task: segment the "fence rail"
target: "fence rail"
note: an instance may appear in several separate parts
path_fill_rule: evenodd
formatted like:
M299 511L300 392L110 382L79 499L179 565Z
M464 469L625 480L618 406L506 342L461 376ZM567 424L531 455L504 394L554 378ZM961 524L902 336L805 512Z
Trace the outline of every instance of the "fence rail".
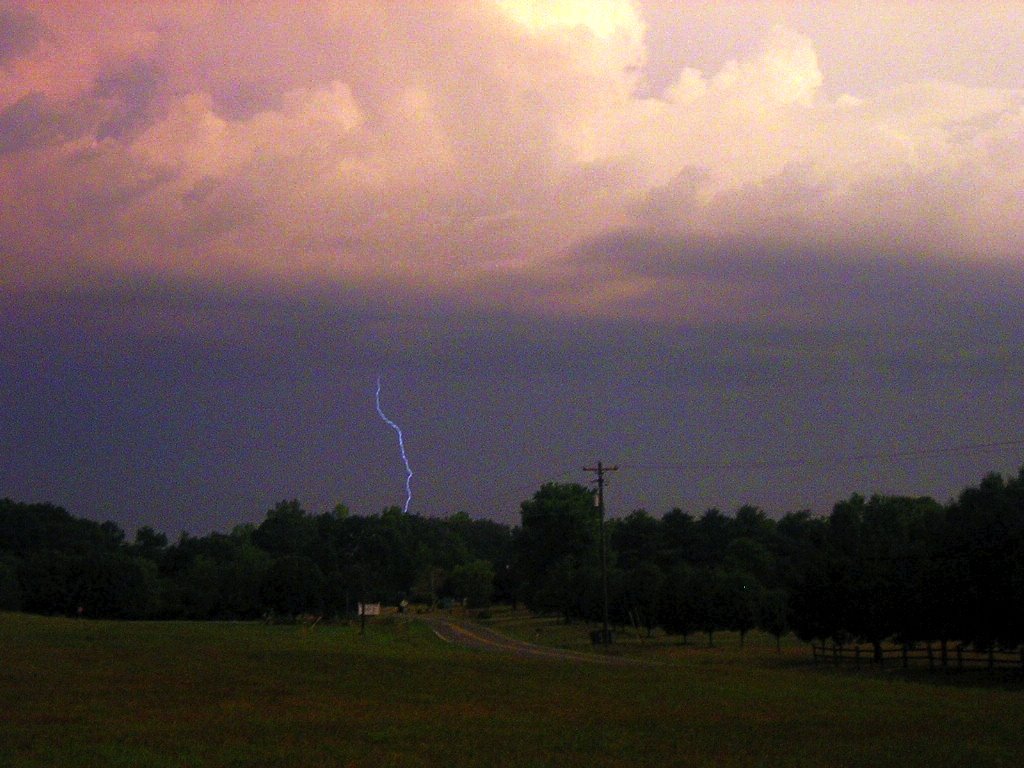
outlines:
M938 644L911 645L898 647L882 647L877 659L873 646L856 645L850 646L812 644L812 652L815 663L828 663L836 665L851 664L857 667L875 665L883 667L897 665L904 669L925 667L931 670L998 669L1017 669L1024 672L1024 644L1016 650L977 650L960 645L944 647Z

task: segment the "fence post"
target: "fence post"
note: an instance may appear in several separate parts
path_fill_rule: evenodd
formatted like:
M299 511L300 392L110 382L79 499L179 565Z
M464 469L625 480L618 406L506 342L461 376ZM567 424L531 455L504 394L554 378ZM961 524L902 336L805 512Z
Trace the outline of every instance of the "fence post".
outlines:
M934 662L932 646L930 641L926 644L928 664L929 671L932 671L934 668Z
M861 648L858 644L855 649L855 667L859 669L860 665Z
M963 648L962 644L958 644L956 649L957 659L957 667L959 671L963 669Z
M902 651L901 655L902 657L902 665L903 669L908 669L908 645L905 641L902 646Z

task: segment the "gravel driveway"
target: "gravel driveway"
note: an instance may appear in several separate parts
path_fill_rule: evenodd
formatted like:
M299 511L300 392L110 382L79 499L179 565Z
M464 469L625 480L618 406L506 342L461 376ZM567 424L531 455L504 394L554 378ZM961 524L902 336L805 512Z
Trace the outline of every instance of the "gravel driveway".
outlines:
M439 638L447 642L469 648L507 654L525 658L543 658L603 664L632 665L644 663L636 659L572 651L542 646L511 638L488 628L474 624L459 623L443 617L420 617Z

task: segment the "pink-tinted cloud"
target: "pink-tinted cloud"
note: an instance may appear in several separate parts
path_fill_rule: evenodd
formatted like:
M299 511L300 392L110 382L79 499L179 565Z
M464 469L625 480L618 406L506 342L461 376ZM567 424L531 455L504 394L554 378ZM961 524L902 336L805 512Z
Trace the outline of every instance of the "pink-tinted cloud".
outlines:
M892 80L854 93L829 81L829 68L860 41L839 42L788 4L730 6L732 29L748 21L758 34L710 65L681 56L663 85L652 89L650 73L666 70L670 45L651 50L652 25L672 22L665 9L618 1L471 2L423 3L19 3L6 13L18 22L0 48L0 234L3 281L17 285L154 276L164 279L343 285L485 304L505 303L517 311L578 315L638 313L663 321L731 314L757 297L758 288L727 274L664 281L647 277L629 260L594 271L577 255L608 234L639 229L682 242L689 238L760 243L765 251L800 246L931 260L1019 260L1024 161L1024 93L950 68L941 79L921 80L894 70ZM876 18L877 39L894 40L905 27ZM958 12L978 30L985 10ZM851 18L851 5L833 9L832 18Z

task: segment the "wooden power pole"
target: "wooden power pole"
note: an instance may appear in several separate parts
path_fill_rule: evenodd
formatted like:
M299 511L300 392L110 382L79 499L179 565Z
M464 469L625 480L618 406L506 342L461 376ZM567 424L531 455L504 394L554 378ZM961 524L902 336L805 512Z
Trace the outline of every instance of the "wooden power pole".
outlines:
M604 500L603 496L604 478L604 473L618 470L618 466L605 466L598 460L596 467L583 467L584 471L596 473L597 485L597 495L596 500L599 513L600 535L600 550L603 602L603 627L601 639L602 644L607 645L611 644L611 636L609 628L609 609L607 559L607 550L604 517Z

